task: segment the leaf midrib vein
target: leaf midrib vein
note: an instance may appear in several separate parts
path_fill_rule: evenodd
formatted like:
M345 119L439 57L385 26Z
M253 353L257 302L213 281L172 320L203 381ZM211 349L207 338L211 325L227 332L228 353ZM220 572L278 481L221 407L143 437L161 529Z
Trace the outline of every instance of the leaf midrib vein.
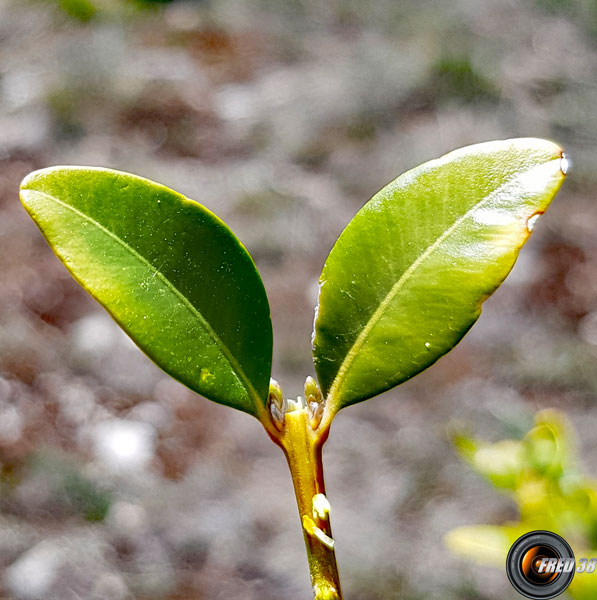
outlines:
M32 189L24 189L27 191L42 195L76 214L96 227L105 234L119 244L153 273L153 277L158 277L182 303L185 307L199 322L203 328L217 345L221 348L223 354L238 379L255 403L255 408L259 411L260 403L259 396L248 378L230 350L207 321L184 294L168 280L164 274L154 265L114 233L92 218L73 206L64 202L48 193Z

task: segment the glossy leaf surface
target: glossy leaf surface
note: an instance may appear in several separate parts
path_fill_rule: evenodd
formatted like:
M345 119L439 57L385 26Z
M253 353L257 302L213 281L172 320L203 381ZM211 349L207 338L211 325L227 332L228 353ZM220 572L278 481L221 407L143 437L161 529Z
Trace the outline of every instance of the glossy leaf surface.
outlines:
M21 184L21 201L56 253L79 283L99 301L145 353L169 374L208 398L258 416L263 413L268 392L272 353L272 333L268 301L260 278L249 254L225 224L206 208L163 186L130 174L104 169L80 167L56 167L32 173Z
M343 407L366 399L405 381L430 365L454 346L479 317L482 302L498 287L511 269L538 216L543 213L562 183L567 164L558 145L544 140L526 138L480 144L462 148L405 173L377 193L357 214L342 233L329 255L322 272L313 343L315 367L323 393L327 395L330 414Z

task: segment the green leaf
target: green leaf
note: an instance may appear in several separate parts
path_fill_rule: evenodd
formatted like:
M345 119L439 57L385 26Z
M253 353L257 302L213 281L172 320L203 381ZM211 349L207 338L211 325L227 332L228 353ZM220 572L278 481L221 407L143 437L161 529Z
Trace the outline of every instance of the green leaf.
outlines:
M575 438L570 425L563 414L555 410L547 409L541 411L535 415L535 425L525 436L524 441L526 460L536 473L548 479L556 480L568 473L574 472Z
M166 372L211 400L242 410L258 417L264 414L271 370L272 332L268 302L262 282L249 254L225 224L206 208L163 186L130 174L105 169L82 167L55 167L31 173L21 184L21 200L55 252L78 282L103 305L140 348Z
M543 213L562 183L567 165L559 147L548 141L530 138L491 142L462 148L405 173L377 193L357 214L342 233L327 259L321 277L313 340L314 363L322 391L327 397L329 415L343 407L369 398L406 380L428 367L457 343L480 315L482 303L501 283L511 269L538 216Z
M505 564L506 558L511 545L527 530L520 531L520 528L505 526L478 525L460 527L450 530L445 536L444 541L447 547L454 553L474 560L481 565L493 566Z
M527 466L525 462L525 448L521 441L506 439L492 444L480 444L474 454L467 459L475 470L491 482L495 487L510 490L516 490L524 476Z

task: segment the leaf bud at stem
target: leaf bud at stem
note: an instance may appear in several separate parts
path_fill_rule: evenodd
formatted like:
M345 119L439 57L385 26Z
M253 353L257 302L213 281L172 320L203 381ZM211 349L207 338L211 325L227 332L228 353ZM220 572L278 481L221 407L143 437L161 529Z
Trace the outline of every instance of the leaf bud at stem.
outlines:
M270 378L269 394L268 399L270 417L275 428L281 432L284 428L284 415L286 411L286 402L284 399L282 389L278 382L274 379Z
M309 410L310 420L310 424L313 430L317 429L317 428L321 422L325 402L323 400L321 392L317 383L313 377L307 376L305 383L305 397L306 405Z

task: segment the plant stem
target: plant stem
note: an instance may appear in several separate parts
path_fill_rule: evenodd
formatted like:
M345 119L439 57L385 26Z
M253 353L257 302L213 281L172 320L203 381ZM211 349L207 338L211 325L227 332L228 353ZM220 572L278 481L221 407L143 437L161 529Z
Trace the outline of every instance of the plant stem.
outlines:
M277 442L282 446L287 459L293 481L305 542L314 596L315 600L342 600L339 578L329 517L329 504L325 496L322 459L322 447L328 431L314 430L311 424L311 419L308 409L303 406L298 406L284 414L284 431Z

